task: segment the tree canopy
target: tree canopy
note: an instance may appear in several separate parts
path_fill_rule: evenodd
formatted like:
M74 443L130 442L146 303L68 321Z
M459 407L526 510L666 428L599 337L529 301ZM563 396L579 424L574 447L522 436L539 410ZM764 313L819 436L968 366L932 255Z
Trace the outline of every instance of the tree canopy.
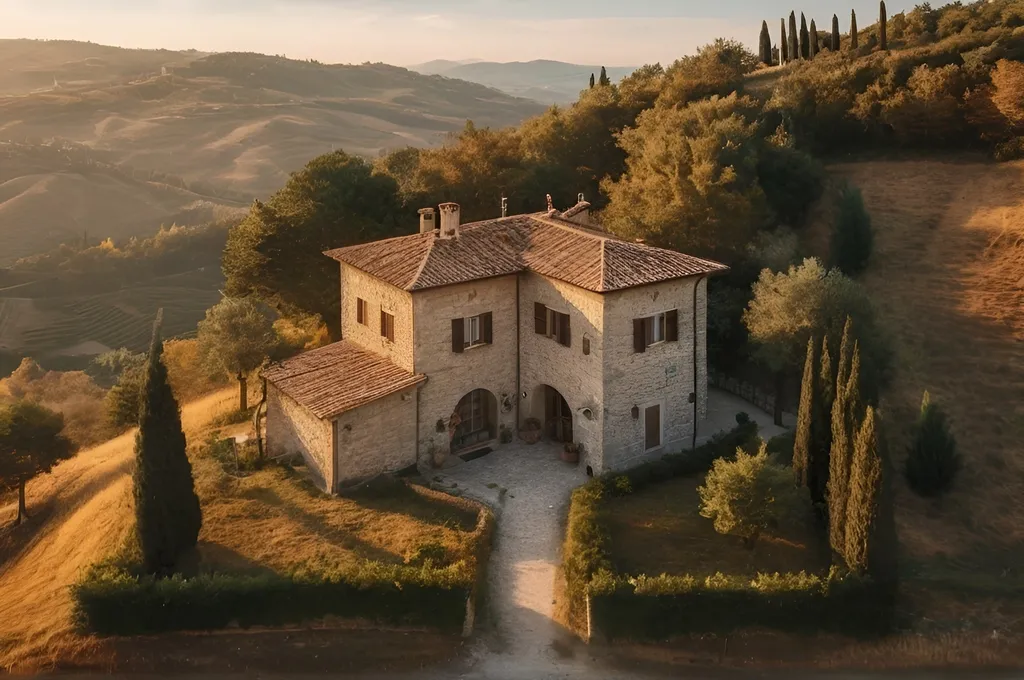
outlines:
M26 510L25 483L36 476L50 471L55 464L73 455L75 448L71 441L63 435L64 421L62 415L29 400L20 400L8 406L0 408L0 487L19 488L18 514L15 524L20 524L27 515Z

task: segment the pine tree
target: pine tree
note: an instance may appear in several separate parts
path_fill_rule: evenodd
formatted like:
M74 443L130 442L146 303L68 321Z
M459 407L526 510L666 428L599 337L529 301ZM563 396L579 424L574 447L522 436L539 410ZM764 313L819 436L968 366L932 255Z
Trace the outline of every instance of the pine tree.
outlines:
M849 483L849 475L852 452L851 433L848 426L849 410L847 400L853 340L852 335L852 322L848 319L845 325L838 363L835 396L831 413L832 442L829 457L829 477L827 487L830 544L835 553L842 555L845 550L845 525Z
M589 88L592 89L595 87L595 75L593 72L590 76L589 84Z
M815 22L812 18L810 25L810 58L812 59L816 57L820 50L818 33Z
M607 74L606 69L603 65L600 70L599 85L602 86L607 86L611 84L611 82Z
M801 12L801 20L799 38L801 59L807 60L811 58L810 49L810 40L807 22L804 14Z
M759 53L762 64L772 65L772 49L770 35L767 22L763 20L759 40Z
M789 44L788 48L790 60L795 61L799 60L800 56L798 34L795 13L791 12L789 19Z
M179 407L168 382L166 368L162 360L163 344L161 336L162 309L154 325L135 445L136 461L133 480L137 534L145 568L152 574L170 575L182 553L195 546L202 521L202 516L198 498L195 492L191 466L186 454L186 440L182 429Z
M781 31L778 43L779 54L778 65L781 66L785 63L790 62L790 45L785 37L785 18L779 19L780 31Z
M837 15L834 14L832 20L832 32L830 48L833 51L839 51L841 46L839 22Z
M950 430L945 413L937 406L931 403L927 390L923 395L919 417L911 445L908 450L905 472L908 483L915 492L924 496L937 496L949 490L961 465L955 439Z
M850 473L849 490L846 512L845 541L843 555L849 570L862 575L867 574L871 560L871 552L876 548L872 539L876 531L882 482L882 464L879 452L875 410L869 407L856 434Z
M812 433L813 428L814 412L816 405L815 395L817 382L815 374L816 361L815 350L815 341L812 336L808 343L800 395L797 424L794 437L793 456L792 465L797 484L801 486L809 486L810 480L810 470L812 463L813 438Z
M879 19L879 42L881 50L886 51L887 49L887 17L886 8L884 0L880 0Z
M853 51L857 50L858 46L858 31L855 10L851 10L850 42L850 50Z

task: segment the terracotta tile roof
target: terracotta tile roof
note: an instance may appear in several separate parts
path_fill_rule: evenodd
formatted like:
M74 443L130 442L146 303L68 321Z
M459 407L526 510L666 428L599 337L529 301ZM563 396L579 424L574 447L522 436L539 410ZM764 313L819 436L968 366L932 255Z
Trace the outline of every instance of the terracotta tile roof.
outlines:
M418 384L426 379L424 375L414 375L384 358L346 341L342 341L302 354L270 367L262 373L265 378L298 403L311 411L318 418L327 419Z
M430 233L400 237L328 251L326 255L355 267L407 291L443 286L528 270L596 292L607 292L674 279L723 271L727 269L724 265L677 252L622 240L609 233L587 228L564 219L556 210L542 213L509 217L461 225L458 238L442 239Z

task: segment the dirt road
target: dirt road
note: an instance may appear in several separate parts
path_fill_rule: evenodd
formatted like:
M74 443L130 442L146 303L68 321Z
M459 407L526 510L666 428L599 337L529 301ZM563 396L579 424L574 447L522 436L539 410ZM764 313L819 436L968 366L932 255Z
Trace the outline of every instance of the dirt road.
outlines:
M128 510L130 473L133 457L134 431L79 454L28 485L29 512L36 517L19 530L24 546L0 566L0 669L27 663L45 663L49 659L73 656L90 644L73 631L72 604L68 587L75 582L82 570L118 543L129 529L130 514ZM215 416L230 410L234 402L233 390L225 390L186 405L183 410L183 423L187 433L206 423ZM8 525L16 514L16 506L0 507L0 525Z

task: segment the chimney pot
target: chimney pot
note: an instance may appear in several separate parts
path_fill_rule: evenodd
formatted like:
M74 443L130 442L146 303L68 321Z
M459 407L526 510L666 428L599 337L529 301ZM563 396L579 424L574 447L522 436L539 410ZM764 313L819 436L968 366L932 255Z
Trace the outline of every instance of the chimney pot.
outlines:
M440 226L439 237L443 239L458 238L460 227L460 207L458 203L448 202L440 205Z
M418 211L420 218L420 232L421 234L435 231L437 223L435 219L435 210L431 207L421 209Z

